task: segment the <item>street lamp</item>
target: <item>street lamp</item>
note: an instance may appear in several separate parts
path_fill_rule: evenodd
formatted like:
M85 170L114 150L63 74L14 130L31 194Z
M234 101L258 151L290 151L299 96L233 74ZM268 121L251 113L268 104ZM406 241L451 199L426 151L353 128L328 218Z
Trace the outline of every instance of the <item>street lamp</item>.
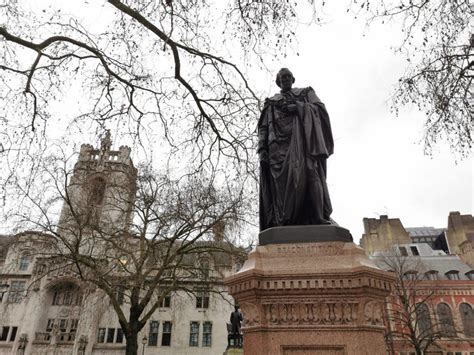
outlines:
M146 336L145 334L142 340L143 347L142 348L142 355L144 355L145 346L148 340Z
M7 291L9 287L9 285L7 284L0 284L0 302L4 301L3 300L3 297L4 295Z
M22 334L19 339L18 344L19 355L24 355L25 353L25 349L28 342L27 336L26 334Z
M83 355L85 354L85 350L87 346L87 337L85 336L81 336L79 340L78 349L78 355Z

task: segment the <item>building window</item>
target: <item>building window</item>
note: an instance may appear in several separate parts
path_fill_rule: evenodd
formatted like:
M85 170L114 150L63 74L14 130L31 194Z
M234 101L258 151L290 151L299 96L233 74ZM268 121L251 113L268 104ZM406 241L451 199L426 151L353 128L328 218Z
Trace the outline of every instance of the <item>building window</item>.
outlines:
M433 281L438 280L438 271L432 270L431 270L427 272L426 271L425 276L426 280L431 280Z
M1 329L0 337L0 341L7 341L8 338L9 328L8 326L3 326Z
M11 342L15 341L16 336L18 328L19 327L12 327L12 328L9 339Z
M446 337L455 337L456 333L455 329L452 315L451 310L447 304L445 303L441 303L436 307L438 318L438 322L439 320L441 330L441 334Z
M453 271L449 271L445 274L448 279L451 280L460 280L459 276L459 272L456 270L451 270Z
M59 319L59 330L64 333L65 331L66 333L67 327L68 319Z
M163 322L163 328L162 341L161 345L164 346L169 346L171 345L171 341L172 323L167 321L165 322Z
M70 332L76 332L77 330L79 320L77 319L71 319L70 322Z
M465 274L468 279L474 281L474 270L472 270L470 271Z
M117 328L116 333L117 333L116 337L116 341L114 342L118 343L122 343L123 342L123 338L124 336L122 328Z
M9 292L7 300L8 303L20 303L22 300L24 296L26 281L12 281L10 285Z
M206 280L209 278L210 274L210 263L208 258L204 258L199 262L200 270L199 268L200 277L202 280Z
M416 281L418 277L417 276L417 271L408 271L404 273L404 279L407 280Z
M90 199L90 203L93 205L99 205L102 203L105 193L106 183L104 179L100 177L97 177L92 180L90 184L90 191L89 195Z
M203 325L203 331L202 346L205 347L211 347L212 345L212 322L204 322Z
M99 328L98 331L97 343L122 343L123 341L124 336L122 328Z
M126 290L124 286L120 285L116 287L115 296L115 298L118 304L121 305L124 303L125 297L125 292Z
M471 305L470 305L466 303L461 303L459 307L461 317L463 326L463 330L466 337L474 337L474 311Z
M158 344L158 337L159 325L159 321L151 321L149 325L150 329L149 330L148 345L151 346L157 346Z
M199 329L200 323L198 322L191 322L190 325L190 331L189 346L192 347L198 347L199 345Z
M161 308L169 308L171 303L171 296L167 295L169 296L165 296L162 300L159 306Z
M106 342L108 343L112 343L114 342L115 332L115 328L108 328L107 334L107 338Z
M46 328L46 332L51 332L54 326L55 320L53 319L48 319Z
M82 300L82 295L79 288L72 284L67 284L56 287L54 291L52 305L63 305L67 306L74 305L80 305Z
M432 324L430 315L429 310L427 305L423 303L418 303L416 306L415 310L416 312L416 316L418 320L418 330L420 334L420 335L424 336L432 333Z
M30 256L26 255L24 255L20 258L19 263L19 269L20 271L24 271L28 270L28 269L30 262Z
M415 246L411 246L410 249L411 251L413 256L418 256L420 255L417 247Z
M97 342L99 343L103 343L105 342L105 338L106 328L99 328L98 331L98 335Z
M399 246L399 249L401 256L408 256L408 254L406 248L402 246Z
M13 342L15 341L18 328L19 327L13 326L15 327L11 327L11 332L9 326L2 326L4 327L0 327L0 341L4 341L4 342L8 341ZM9 333L11 335L8 337Z
M209 308L209 293L207 292L198 292L196 295L196 308L200 308L205 309Z

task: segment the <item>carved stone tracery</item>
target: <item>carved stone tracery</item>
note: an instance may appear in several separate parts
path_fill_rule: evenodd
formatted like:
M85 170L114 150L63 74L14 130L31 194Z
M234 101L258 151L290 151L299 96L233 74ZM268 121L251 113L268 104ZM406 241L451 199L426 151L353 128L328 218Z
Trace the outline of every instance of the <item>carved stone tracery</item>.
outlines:
M258 307L255 304L251 303L241 303L240 306L242 313L244 321L244 325L247 327L256 325L260 324L260 316L258 311Z
M295 302L286 302L264 303L262 305L264 315L264 319L268 325L322 325L326 324L330 325L343 324L355 324L357 320L357 313L358 303L354 302L340 301ZM252 325L256 325L256 321L251 320ZM248 322L246 325L249 326Z
M364 308L364 313L365 321L367 324L376 325L383 325L383 316L384 310L383 303L378 301L369 301L371 302L367 302Z

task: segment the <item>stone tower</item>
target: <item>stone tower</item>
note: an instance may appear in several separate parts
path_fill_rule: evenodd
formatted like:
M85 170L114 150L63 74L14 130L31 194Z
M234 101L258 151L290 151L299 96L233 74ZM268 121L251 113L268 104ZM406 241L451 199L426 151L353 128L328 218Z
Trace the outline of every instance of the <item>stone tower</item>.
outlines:
M67 188L67 192L61 213L59 228L71 230L75 230L79 227L83 230L98 228L112 232L126 231L131 221L131 214L136 188L137 171L130 157L131 149L123 145L117 150L111 150L112 144L109 130L101 141L101 148L95 148L89 144L83 144Z
M467 214L463 215L459 212L450 212L448 219L448 223L447 238L450 254L458 254L462 255L466 253L466 247L471 246L470 251L474 245L474 216ZM474 259L470 261L472 263Z
M364 233L361 240L361 245L368 255L372 254L376 251L385 251L390 250L393 245L398 244L406 244L411 243L411 239L409 235L398 218L389 218L385 215L381 215L380 219L370 218L363 218L364 228Z

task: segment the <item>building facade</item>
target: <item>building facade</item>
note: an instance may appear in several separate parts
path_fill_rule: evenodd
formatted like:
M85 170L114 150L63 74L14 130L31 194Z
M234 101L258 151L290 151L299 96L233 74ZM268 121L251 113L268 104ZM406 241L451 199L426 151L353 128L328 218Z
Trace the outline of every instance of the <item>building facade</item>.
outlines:
M415 353L412 343L408 339L407 323L411 322L417 334L418 339L428 339L431 333L436 338L426 354L452 355L474 355L474 268L466 263L459 255L447 254L439 241L440 236L448 235L447 230L428 227L409 228L405 230L399 220L381 216L380 219L367 220L365 232L361 244L371 259L375 260L379 267L401 274L399 283L406 283L395 285L391 296L387 301L386 315L388 354L411 355ZM410 304L408 308L415 314L403 314L403 307L400 294L405 293L404 301ZM399 236L393 234L403 228ZM441 245L440 249L432 249L437 245Z
M109 297L99 288L78 278L76 272L60 258L46 256L49 235L33 231L28 231L16 235L0 236L0 355L22 354L41 355L51 354L64 355L108 355L123 354L125 349L125 337ZM206 264L207 276L206 287L194 292L178 291L172 292L164 298L138 336L139 354L222 354L227 346L227 325L233 307L233 303L222 282L224 277L234 271L235 260L223 253L211 252L203 260L202 254L197 262ZM126 146L114 151L111 147L110 137L105 137L100 148L96 149L89 145L83 145L70 183L67 188L70 204L85 212L85 217L113 228L123 228L131 221L129 201L135 192L137 172L130 158L130 149ZM66 231L74 227L69 218L72 209L65 205L61 213L58 229ZM127 313L127 302L122 299L122 306ZM192 287L200 287L197 281ZM110 202L120 200L121 204Z
M405 228L399 218L390 218L383 214L379 219L373 218L364 218L364 233L360 243L368 255L378 251L385 251L390 249L392 245L412 243L426 243L430 245L432 249L445 251L448 254L457 255L465 262L474 269L474 217L469 214L465 214L456 211L449 213L446 228L422 227L417 227Z

